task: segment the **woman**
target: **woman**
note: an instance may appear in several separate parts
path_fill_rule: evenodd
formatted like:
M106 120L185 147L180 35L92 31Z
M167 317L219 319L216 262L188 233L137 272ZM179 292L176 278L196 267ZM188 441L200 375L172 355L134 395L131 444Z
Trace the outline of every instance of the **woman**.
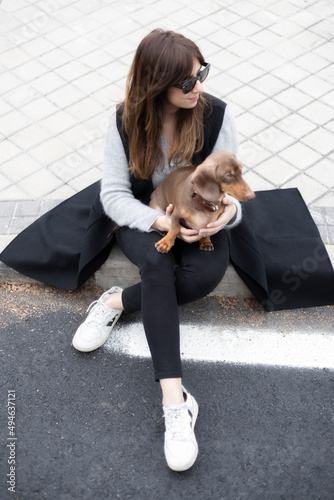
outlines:
M161 237L160 232L169 231L173 206L169 205L164 214L147 206L152 191L171 170L186 164L199 164L214 150L236 150L237 142L233 119L226 104L219 100L203 93L203 83L210 69L197 46L183 35L156 29L142 40L136 52L128 78L125 100L111 120L106 139L105 158L101 192L101 199L105 212L120 228L116 234L117 242L126 256L139 267L142 282L124 290L114 287L104 293L91 309L90 313L73 338L73 346L80 351L93 351L105 342L123 310L131 313L142 309L143 323L152 357L156 379L160 382L166 427L165 438L165 456L170 469L181 471L190 468L196 460L198 449L194 431L198 408L196 401L182 385L179 333L178 306L204 297L216 287L224 275L229 259L228 240L224 228L227 224L231 227L239 222L241 215L240 204L230 196L223 200L227 208L219 219L198 231L184 228L170 253L164 255L157 252L154 245ZM198 240L207 235L211 236L215 249L212 253L199 251Z

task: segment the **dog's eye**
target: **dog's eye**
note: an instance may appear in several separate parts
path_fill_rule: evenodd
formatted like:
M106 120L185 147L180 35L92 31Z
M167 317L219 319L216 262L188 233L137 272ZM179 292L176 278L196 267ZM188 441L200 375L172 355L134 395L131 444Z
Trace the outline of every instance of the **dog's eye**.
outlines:
M232 173L229 172L227 173L223 176L227 179L232 179L233 176Z

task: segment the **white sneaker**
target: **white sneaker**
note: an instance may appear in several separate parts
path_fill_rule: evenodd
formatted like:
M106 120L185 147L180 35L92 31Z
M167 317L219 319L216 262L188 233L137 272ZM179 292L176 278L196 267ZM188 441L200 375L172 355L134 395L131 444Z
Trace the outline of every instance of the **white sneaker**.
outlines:
M72 345L78 350L84 352L89 352L95 350L106 342L114 326L123 312L122 310L116 310L111 308L104 303L107 298L113 293L122 292L123 289L115 286L106 292L97 300L92 303L87 310L88 314L87 318L78 328L73 338Z
M164 451L168 466L175 471L184 471L188 469L194 464L198 454L198 446L194 432L194 429L198 413L198 405L195 399L182 387L184 394L185 402L179 406L163 408L166 426Z

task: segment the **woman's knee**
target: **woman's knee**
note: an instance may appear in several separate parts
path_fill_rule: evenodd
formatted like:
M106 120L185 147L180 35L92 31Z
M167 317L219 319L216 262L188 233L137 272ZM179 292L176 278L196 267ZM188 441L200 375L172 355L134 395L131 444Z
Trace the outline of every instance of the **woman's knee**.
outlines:
M149 255L143 256L139 265L139 270L142 278L149 276L150 277L154 277L158 279L166 276L170 276L174 278L175 268L175 260L172 253L168 254L162 254L155 250L154 252Z
M193 288L199 292L201 296L205 296L212 292L218 285L223 277L225 273L225 269L213 269L209 268L203 272L193 273L192 278Z
M180 304L193 301L206 296L212 292L219 284L225 274L228 263L228 260L218 260L212 265L203 265L193 266L186 266L178 268L176 272L177 280L178 300Z

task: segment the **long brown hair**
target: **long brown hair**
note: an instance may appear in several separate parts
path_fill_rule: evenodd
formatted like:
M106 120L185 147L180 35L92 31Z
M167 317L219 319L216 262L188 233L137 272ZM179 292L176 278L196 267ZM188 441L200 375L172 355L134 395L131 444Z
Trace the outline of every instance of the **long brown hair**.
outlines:
M137 48L127 81L123 115L123 124L129 138L129 170L136 178L150 178L156 169L163 166L163 154L160 143L162 130L163 104L167 89L190 78L193 70L194 57L203 65L205 59L196 44L182 35L174 32L155 29L143 39ZM203 125L203 117L206 104L205 98L201 95L196 106L191 109L180 109L177 114L175 134L171 156L177 166L184 162L191 164L192 155L202 149L204 140Z

